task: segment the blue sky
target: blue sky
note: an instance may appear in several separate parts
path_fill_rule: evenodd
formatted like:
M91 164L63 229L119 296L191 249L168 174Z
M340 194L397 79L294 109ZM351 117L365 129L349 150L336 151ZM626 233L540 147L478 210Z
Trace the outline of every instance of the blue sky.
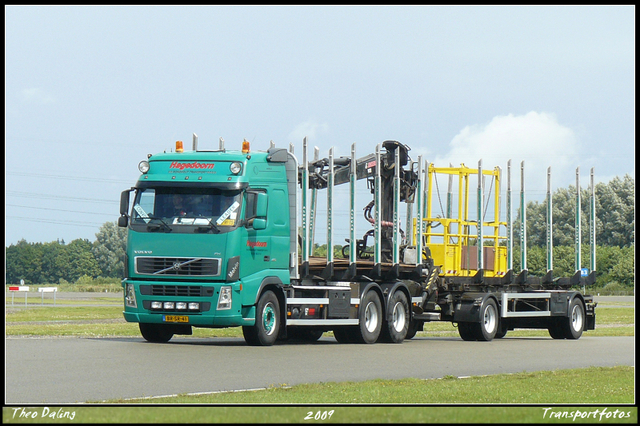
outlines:
M356 141L359 156L374 151L376 144L391 138L410 145L412 160L419 155L439 166L464 163L475 168L480 158L486 168L525 161L530 199L544 196L547 165L552 167L554 187L575 184L575 169L580 165L582 186L587 186L589 169L594 166L597 182L635 172L635 6L259 6L85 7L5 6L5 244L85 238L93 241L101 223L117 220L119 193L134 184L138 176L137 163L149 154L171 149L176 139L189 144L195 131L203 148L214 148L222 136L228 148L239 147L245 137L255 149L268 149L270 139L281 147L294 143L299 153L303 135L324 154L334 145L337 155L349 155L350 144Z

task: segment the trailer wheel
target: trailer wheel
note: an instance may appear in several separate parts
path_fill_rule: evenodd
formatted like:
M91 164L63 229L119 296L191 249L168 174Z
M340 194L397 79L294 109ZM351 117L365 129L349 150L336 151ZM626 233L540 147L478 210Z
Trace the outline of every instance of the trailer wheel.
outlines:
M498 330L499 317L496 302L490 298L484 301L480 309L480 322L462 322L458 324L459 335L465 340L470 341L474 340L485 341L490 341L495 337Z
M142 335L144 339L150 342L155 343L166 343L172 338L174 333L170 331L169 327L167 325L159 324L143 323L139 323L139 328Z
M473 341L477 340L476 335L472 329L471 324L472 326L472 323L466 322L459 322L458 325L458 331L461 338L466 341Z
M561 322L557 321L555 321L548 327L548 331L550 335L553 339L565 339L566 337L564 328Z
M409 305L405 294L401 291L395 291L391 297L389 305L390 307L390 321L383 321L383 326L381 332L381 341L395 343L401 343L406 337L409 329L410 319Z
M270 346L274 344L278 337L280 325L280 311L278 299L272 291L266 291L260 298L256 307L256 318L255 325L251 326L243 326L243 333L245 340L249 345L256 346Z
M504 338L508 331L508 328L504 320L499 320L498 327L497 331L494 337L495 338Z
M381 331L383 319L382 306L379 296L374 290L369 290L364 296L361 301L359 313L359 324L358 328L359 332L358 340L362 343L372 344L377 341Z
M411 319L405 339L412 339L416 334L420 326L420 325L417 320Z
M498 311L496 303L493 299L486 299L481 308L480 323L473 323L473 328L475 328L477 340L484 341L491 341L495 336L498 330L498 324L499 320Z
M585 323L585 308L580 298L574 297L569 308L569 316L562 319L562 326L563 324L565 338L570 339L579 339L584 331Z

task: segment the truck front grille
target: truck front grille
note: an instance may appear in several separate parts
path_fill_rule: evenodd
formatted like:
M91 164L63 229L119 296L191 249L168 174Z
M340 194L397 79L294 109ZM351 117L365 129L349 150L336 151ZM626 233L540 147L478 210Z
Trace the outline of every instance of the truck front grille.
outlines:
M193 276L218 276L220 273L220 258L189 258L167 257L136 257L135 262L137 274L150 275Z
M202 286L169 285L140 285L141 294L157 296L168 296L191 297L198 297L203 296Z

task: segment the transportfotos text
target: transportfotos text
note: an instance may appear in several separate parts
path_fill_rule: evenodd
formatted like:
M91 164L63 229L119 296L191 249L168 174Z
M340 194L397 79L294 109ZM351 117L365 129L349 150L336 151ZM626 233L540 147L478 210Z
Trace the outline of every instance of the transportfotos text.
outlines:
M549 407L544 409L543 419L572 419L572 421L576 421L578 419L596 419L600 421L604 419L625 419L631 417L631 411L621 411L617 409L614 411L609 411L606 407L602 409L597 409L590 411L585 411L577 410L573 411L561 410Z

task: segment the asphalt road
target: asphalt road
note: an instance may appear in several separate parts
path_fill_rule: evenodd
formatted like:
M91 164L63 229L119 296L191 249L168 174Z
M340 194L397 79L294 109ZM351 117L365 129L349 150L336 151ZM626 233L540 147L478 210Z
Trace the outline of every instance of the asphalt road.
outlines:
M57 404L185 393L240 390L306 383L367 380L371 379L436 378L447 375L462 376L573 368L596 366L635 365L634 337L589 337L587 332L581 339L575 341L540 338L506 338L487 342L464 342L460 338L418 337L399 345L391 344L357 345L338 344L333 338L324 337L314 344L285 344L268 347L248 347L242 338L199 338L175 337L169 344L151 344L140 338L6 338L6 404ZM568 399L565 403L581 403Z

